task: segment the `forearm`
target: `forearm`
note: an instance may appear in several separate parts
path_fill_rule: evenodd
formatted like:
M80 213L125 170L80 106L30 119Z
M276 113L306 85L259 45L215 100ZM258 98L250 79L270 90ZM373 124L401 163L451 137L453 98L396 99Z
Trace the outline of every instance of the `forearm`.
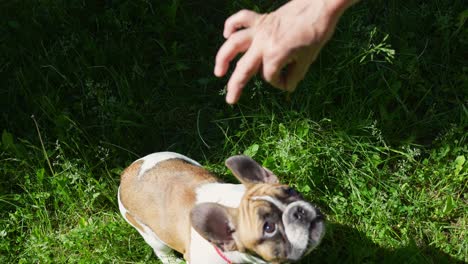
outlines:
M328 20L330 26L334 27L334 26L345 11L360 0L291 0L290 2L284 5L281 9L290 9L289 13L290 12L296 13L298 16L307 17L313 19L316 15L320 15L324 17ZM322 11L317 12L318 8ZM309 13L309 15L302 14L304 13ZM289 5L292 8L288 8Z
M333 13L339 16L341 16L343 13L345 11L350 7L356 3L360 1L361 0L329 0L327 1L329 8L329 10ZM308 0L311 1L316 1L314 0Z

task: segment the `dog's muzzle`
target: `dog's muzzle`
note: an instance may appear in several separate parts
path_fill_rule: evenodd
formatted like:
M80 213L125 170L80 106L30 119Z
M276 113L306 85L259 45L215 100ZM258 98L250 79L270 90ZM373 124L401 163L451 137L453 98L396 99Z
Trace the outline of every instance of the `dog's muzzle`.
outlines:
M324 234L324 218L320 211L306 201L297 201L288 205L283 213L282 218L287 238L291 245L291 250L288 255L288 259L295 262L308 253L319 244Z

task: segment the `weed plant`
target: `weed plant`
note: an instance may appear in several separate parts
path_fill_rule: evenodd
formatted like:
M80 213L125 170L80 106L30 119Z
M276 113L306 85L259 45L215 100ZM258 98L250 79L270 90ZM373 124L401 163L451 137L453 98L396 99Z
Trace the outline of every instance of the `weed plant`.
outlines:
M214 55L222 43L222 27L225 18L244 7L266 13L280 5L282 1L177 1L13 1L0 1L0 132L0 263L159 263L151 249L118 213L116 198L120 171L136 158L157 151L175 151L194 158L229 182L235 181L223 164L230 155L245 153L277 173L283 182L293 185L324 211L328 219L328 231L321 246L300 263L462 263L468 261L467 131L468 127L467 8L463 1L407 1L383 0L363 1L349 10L340 22L335 34L294 94L289 96L271 88L258 77L249 83L239 104L233 107L226 105L223 98L226 79L213 78Z

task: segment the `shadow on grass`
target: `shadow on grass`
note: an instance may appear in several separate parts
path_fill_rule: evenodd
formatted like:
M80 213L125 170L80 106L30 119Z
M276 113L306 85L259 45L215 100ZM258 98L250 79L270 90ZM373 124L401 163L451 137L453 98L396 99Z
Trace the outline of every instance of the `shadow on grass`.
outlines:
M334 223L328 223L327 232L321 245L300 263L464 263L454 258L434 247L425 245L419 246L413 243L401 248L391 249L382 247L375 243L363 233L351 227Z
M418 246L414 243L397 249L391 249L382 247L375 243L363 233L351 227L334 223L328 223L327 232L320 246L298 263L302 264L327 263L333 264L342 263L380 263L403 264L412 263L417 264L428 263L441 264L464 263L464 262L454 258L438 249L431 246ZM178 253L178 257L184 257Z

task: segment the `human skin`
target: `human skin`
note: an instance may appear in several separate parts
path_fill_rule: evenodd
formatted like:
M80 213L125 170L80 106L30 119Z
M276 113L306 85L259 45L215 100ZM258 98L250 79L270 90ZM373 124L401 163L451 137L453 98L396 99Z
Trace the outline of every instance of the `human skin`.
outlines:
M228 18L225 22L223 35L226 40L217 53L214 73L218 78L226 75L231 61L240 53L244 53L237 63L227 85L226 103L235 104L239 99L243 89L250 79L257 73L261 73L264 79L276 88L290 92L294 91L297 85L304 77L310 65L316 58L322 48L331 37L338 21L345 10L357 1L353 0L292 0L271 13L261 14L248 10L242 10Z

